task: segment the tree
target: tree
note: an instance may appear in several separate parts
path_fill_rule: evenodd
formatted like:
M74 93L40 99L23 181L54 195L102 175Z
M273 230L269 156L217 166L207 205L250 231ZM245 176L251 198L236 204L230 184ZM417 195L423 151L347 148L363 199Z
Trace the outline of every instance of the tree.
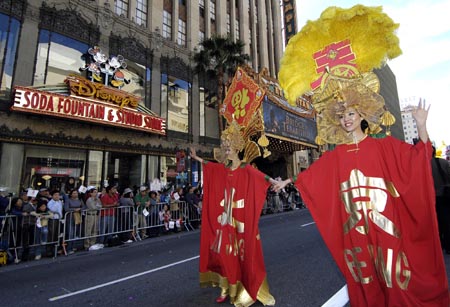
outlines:
M243 52L245 44L241 41L233 41L232 37L213 36L213 37L203 40L200 44L198 52L194 54L193 58L195 65L194 69L196 74L201 74L210 80L215 80L217 85L217 101L215 107L219 107L222 103L224 94L223 93L226 81L224 77L233 76L237 67L244 64L249 60L249 56ZM218 117L219 128L220 134L223 130L223 121L219 110Z

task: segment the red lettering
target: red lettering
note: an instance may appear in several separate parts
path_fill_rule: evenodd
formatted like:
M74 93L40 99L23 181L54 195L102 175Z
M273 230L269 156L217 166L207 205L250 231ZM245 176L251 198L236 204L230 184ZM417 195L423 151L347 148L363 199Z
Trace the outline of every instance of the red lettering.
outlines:
M54 112L53 96L49 96L48 98L49 98L46 109L46 111L49 111Z
M74 100L76 101L71 101L71 113L72 115L76 115L77 113L78 107L80 103L78 102L80 101Z
M33 93L31 99L31 107L34 109L38 108L39 104L39 94L37 93Z
M124 115L122 111L123 110L117 110L116 115L117 115L117 119L116 122L119 122L123 123L124 121Z
M96 105L96 118L100 119L104 119L105 111L105 107L103 106L98 105L97 107Z
M108 112L108 121L113 121L114 118L113 111L111 108Z
M155 118L148 116L144 117L145 127L151 129L159 131L162 131L162 123L160 119Z
M64 98L60 97L58 103L57 112L60 113L61 113L62 108L63 110L63 106L62 104L64 100Z
M64 102L64 108L63 112L67 114L70 113L71 103L70 99L65 99Z
M40 95L39 104L39 109L42 110L46 109L47 102L47 98L46 95Z
M24 93L24 96L26 103L24 106L24 107L28 107L32 104L31 103L29 96L31 93L28 91Z

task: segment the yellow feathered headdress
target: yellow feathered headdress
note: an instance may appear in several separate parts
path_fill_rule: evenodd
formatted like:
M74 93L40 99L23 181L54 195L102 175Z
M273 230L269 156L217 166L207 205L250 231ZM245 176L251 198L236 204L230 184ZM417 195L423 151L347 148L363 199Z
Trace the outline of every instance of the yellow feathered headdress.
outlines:
M327 8L316 21L308 21L301 31L291 38L281 61L279 80L286 97L291 104L295 105L297 98L304 94L312 94L313 104L318 114L318 138L324 142L336 144L347 142L349 138L345 134L341 135L338 124L335 119L337 112L350 106L355 107L364 117L368 122L371 131L376 132L383 120L391 124L393 120L385 111L383 98L379 95L379 81L375 74L370 72L375 68L380 68L386 60L394 58L401 54L398 37L394 34L399 25L393 22L391 18L383 12L381 7L368 7L361 5L357 5L349 9L334 7Z

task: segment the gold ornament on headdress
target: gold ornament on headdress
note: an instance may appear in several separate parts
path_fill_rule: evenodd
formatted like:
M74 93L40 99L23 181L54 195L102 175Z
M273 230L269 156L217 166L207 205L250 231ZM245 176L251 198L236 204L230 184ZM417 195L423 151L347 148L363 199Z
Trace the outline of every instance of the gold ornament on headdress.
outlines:
M308 21L301 31L291 38L281 61L279 77L280 84L284 89L286 97L291 104L295 104L297 97L307 93L312 94L313 105L318 114L317 119L318 136L315 141L320 145L325 143L336 144L351 142L350 136L340 127L338 118L348 107L354 107L368 123L370 133L380 132L380 124L391 126L395 120L392 115L386 111L383 97L378 94L380 86L378 78L371 71L382 66L386 60L394 58L401 54L398 37L394 34L399 25L394 23L390 17L382 12L382 7L367 7L360 4L348 9L333 7L326 9L317 21Z
M239 152L243 150L245 146L245 141L243 137L241 132L241 128L237 122L233 119L226 129L222 132L221 139L221 148L214 148L214 157L217 161L222 163L226 163L227 155L226 157L225 150L229 149L236 152Z

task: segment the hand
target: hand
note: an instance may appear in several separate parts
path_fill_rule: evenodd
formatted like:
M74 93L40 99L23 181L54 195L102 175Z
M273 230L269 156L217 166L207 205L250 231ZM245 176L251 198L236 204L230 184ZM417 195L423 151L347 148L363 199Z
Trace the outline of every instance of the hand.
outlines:
M203 159L199 157L196 155L196 151L194 147L193 149L191 146L190 151L190 157L195 160L201 163L203 162Z
M422 99L420 99L419 102L418 106L412 113L412 115L416 122L417 126L424 126L426 125L426 121L428 116L428 112L430 108L430 104L427 109L426 107L426 103L424 99L422 103Z
M282 189L288 184L291 183L291 179L287 178L289 179L287 179L283 181L277 181L277 183L276 183L272 186L272 190L276 192L278 192Z
M190 157L194 159L198 158L197 157L195 148L191 147L190 148Z

